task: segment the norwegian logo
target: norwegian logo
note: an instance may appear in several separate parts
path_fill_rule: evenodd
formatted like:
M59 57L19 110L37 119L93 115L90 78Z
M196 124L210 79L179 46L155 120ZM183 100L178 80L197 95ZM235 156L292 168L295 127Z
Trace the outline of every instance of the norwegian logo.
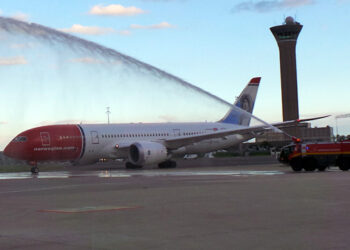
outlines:
M51 143L50 138L50 134L47 132L40 132L40 136L42 144L42 146L50 146L50 141Z

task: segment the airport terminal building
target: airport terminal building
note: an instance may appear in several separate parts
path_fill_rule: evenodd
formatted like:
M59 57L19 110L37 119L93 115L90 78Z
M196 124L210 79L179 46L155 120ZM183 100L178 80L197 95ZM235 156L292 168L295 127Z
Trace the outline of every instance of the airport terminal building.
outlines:
M329 126L323 127L317 127L311 128L311 123L302 123L296 127L283 129L286 133L292 136L299 138L304 142L327 142L334 141L333 128ZM257 137L256 138L256 143L268 142L275 146L282 146L291 143L291 138L284 134L280 133L271 132L267 132L262 135Z

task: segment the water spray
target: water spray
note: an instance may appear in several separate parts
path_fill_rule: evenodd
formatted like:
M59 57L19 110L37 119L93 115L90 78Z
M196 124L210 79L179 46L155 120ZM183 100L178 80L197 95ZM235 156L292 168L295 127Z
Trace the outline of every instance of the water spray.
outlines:
M266 125L266 129L271 129L276 132L283 133L281 130L240 108L194 85L160 69L143 62L114 50L90 41L85 40L72 35L61 32L39 24L24 22L10 18L0 17L0 31L6 32L10 34L22 34L27 35L45 42L51 45L59 44L63 44L72 50L82 53L88 52L94 54L107 58L112 59L111 61L115 61L120 62L141 72L147 72L160 79L167 79L174 83L197 93L199 93L231 108L244 115L255 119L265 125Z

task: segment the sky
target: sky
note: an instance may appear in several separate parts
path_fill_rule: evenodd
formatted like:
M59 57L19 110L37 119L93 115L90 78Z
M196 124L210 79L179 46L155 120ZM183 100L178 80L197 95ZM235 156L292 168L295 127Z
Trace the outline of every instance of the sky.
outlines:
M269 28L283 23L285 17L291 16L303 25L296 47L297 61L299 106L300 118L306 118L321 115L334 115L327 119L313 123L314 126L336 125L340 134L350 134L350 118L335 119L335 116L350 113L349 96L350 90L348 73L350 68L350 35L347 31L350 23L350 0L250 0L246 1L166 0L101 1L87 0L62 1L54 0L16 0L10 1L0 0L0 15L32 23L37 23L100 44L163 70L203 89L231 103L252 77L258 76L262 77L254 112L257 117L269 122L282 121L279 57L277 44ZM203 103L200 97L174 86L165 86L157 77L133 73L131 69L113 69L100 63L103 58L75 50L71 51L63 46L54 45L52 51L49 44L40 47L35 39L0 32L0 73L2 77L0 95L0 151L17 133L32 127L60 122L106 122L105 107L111 106L111 118L112 122L190 121L216 120L227 107L223 105L214 105L212 99ZM125 81L125 85L115 86L115 81ZM160 113L156 118L152 117L152 112Z

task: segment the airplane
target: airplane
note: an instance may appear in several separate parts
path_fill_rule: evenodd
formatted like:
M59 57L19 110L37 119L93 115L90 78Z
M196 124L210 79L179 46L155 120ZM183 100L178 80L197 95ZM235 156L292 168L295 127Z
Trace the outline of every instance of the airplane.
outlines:
M158 164L158 168L167 168L176 167L176 163L172 158L189 154L201 154L230 147L253 138L271 128L266 125L249 126L251 118L232 107L221 120L216 122L174 123L96 124L76 124L43 126L30 129L19 134L4 148L4 154L9 157L26 161L32 166L31 173L38 174L37 162L54 161L69 161L74 164L92 164L103 158L114 159L127 159L125 167L129 169L137 169L147 165ZM251 79L234 103L235 106L252 114L261 78L256 77ZM289 121L273 124L273 126L280 127L296 124L300 122L323 118L319 117L313 119Z

